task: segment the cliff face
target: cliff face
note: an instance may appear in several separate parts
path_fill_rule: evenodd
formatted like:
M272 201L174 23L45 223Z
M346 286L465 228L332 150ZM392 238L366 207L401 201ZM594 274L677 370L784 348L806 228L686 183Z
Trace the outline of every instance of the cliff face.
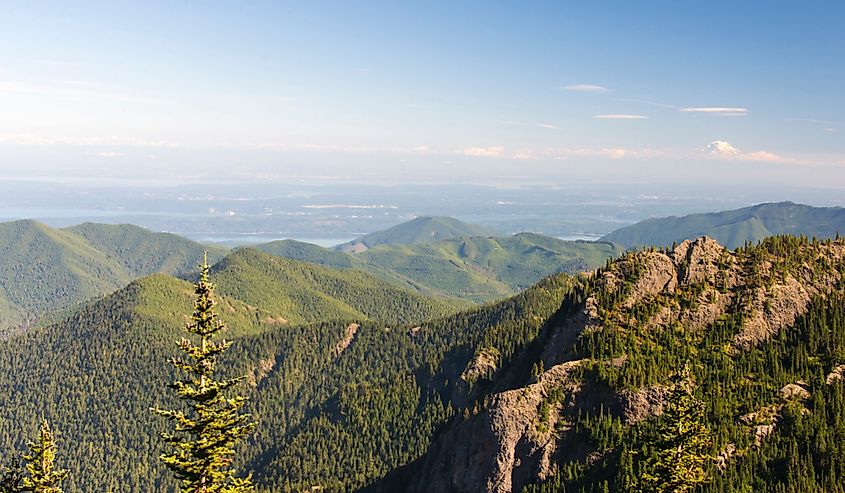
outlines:
M659 332L669 329L704 334L720 319L739 316L742 321L727 352L741 353L792 326L814 298L821 297L842 286L845 258L845 242L810 243L796 241L788 251L758 247L744 251L730 251L704 236L694 241L685 241L670 251L646 251L630 254L585 280L584 296L563 320L548 328L545 343L536 360L543 372L513 386L514 374L502 367L496 377L509 387L487 397L476 411L467 413L436 439L410 483L409 492L512 492L553 475L562 461L579 460L589 463L601 454L576 438L572 432L573 416L584 411L603 409L630 424L661 413L665 391L661 384L636 388L614 388L590 378L587 368L599 365L622 367L628 355L593 361L578 352L577 340L594 331L634 331ZM838 380L842 373L838 368L828 379Z

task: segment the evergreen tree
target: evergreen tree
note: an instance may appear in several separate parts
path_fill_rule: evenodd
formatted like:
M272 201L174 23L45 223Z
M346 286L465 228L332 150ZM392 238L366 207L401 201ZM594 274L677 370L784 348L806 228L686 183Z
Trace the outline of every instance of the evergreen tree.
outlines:
M198 345L186 337L177 343L186 358L175 357L170 361L176 369L188 373L186 377L169 385L178 392L179 398L187 402L188 411L152 409L154 413L175 422L175 433L162 433L163 440L174 447L176 451L160 456L163 462L181 482L181 493L237 493L254 491L251 476L237 479L233 466L234 445L248 434L255 427L248 414L239 413L248 398L241 396L228 396L228 391L245 377L216 380L214 375L217 357L232 345L226 340L215 341L214 337L227 328L217 316L213 296L214 285L209 281L209 268L206 256L201 267L200 277L195 286L196 297L192 322L186 326L186 331L199 338Z
M672 376L672 383L663 412L659 419L654 452L643 461L642 482L644 491L664 493L688 493L707 482L708 465L713 461L710 451L712 444L712 433L704 419L704 403L693 395L694 383L688 366L684 366L681 372Z
M14 484L19 478L14 478L15 472L11 472L12 483L9 491L40 493L63 493L60 484L68 473L65 469L54 469L55 452L56 448L53 435L46 420L41 425L38 442L32 442L28 443L31 453L22 457L26 463L25 467L28 477L21 478L18 484Z
M24 474L22 465L16 461L10 465L4 466L2 473L0 476L0 493L17 493L21 491Z

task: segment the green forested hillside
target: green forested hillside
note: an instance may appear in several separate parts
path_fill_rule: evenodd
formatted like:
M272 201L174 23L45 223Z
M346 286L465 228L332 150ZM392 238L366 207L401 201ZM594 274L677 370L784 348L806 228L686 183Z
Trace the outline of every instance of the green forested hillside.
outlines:
M522 233L508 237L494 238L486 237L464 238L441 242L403 246L381 245L355 256L360 259L436 289L475 299L485 299L515 292L531 285L546 276L562 272L574 274L590 270L601 265L610 258L621 253L619 249L608 243L566 241L530 233Z
M461 306L468 306L468 303L428 297L386 282L364 272L349 270L342 271L276 257L254 249L241 249L226 257L213 268L212 272L219 285L220 292L281 315L287 323L298 324L326 320L359 320L363 319L392 320L409 320L419 317L427 318L448 313Z
M685 384L706 409L698 424L708 435L705 485L691 491L840 491L845 481L841 457L845 371L845 242L813 242L803 238L777 237L734 252L705 239L683 243L673 250L631 252L588 276L554 275L508 300L447 316L438 302L412 304L405 310L387 298L400 295L373 277L354 271L334 272L244 249L217 264L212 275L220 295L220 314L229 324L234 345L221 364L225 375L247 374L245 389L259 426L239 452L240 468L254 471L261 492L336 491L656 491L649 482L668 418L659 413L671 408L670 377L687 365L692 375ZM164 385L172 379L167 362L191 307L190 284L167 276L149 276L86 308L63 323L12 337L0 350L0 446L6 455L32 433L41 417L47 417L59 432L60 461L72 471L67 491L172 491L172 483L155 458L163 448L154 434L163 426L146 411L151 405L173 406ZM294 324L289 303L300 301L311 285L319 285L332 297L304 303L313 312ZM348 294L359 281L387 287L363 292L365 303ZM322 309L342 320L322 319Z
M85 223L64 229L84 238L91 245L125 267L135 278L155 273L182 274L196 271L198 263L202 258L204 252L208 252L209 263L214 263L226 254L226 249L213 245L204 245L170 233L156 233L140 227L128 224L115 225L94 223Z
M363 270L367 268L366 264L355 256L338 250L326 248L310 243L293 240L279 240L268 243L256 245L254 248L275 256L317 264L336 269L347 269L354 268Z
M474 237L408 245L383 244L356 254L349 254L289 240L274 242L256 247L274 255L344 269L351 268L367 271L378 277L428 293L438 293L476 301L492 300L510 295L535 283L546 276L560 272L577 273L589 270L604 264L606 260L621 253L621 249L609 243L597 242L572 242L530 233L523 233L507 237Z
M740 209L720 212L674 217L648 219L632 225L618 229L603 237L602 240L617 243L627 247L672 245L672 243L704 236L712 238L731 249L741 246L747 242L755 243L767 237L785 234L822 238L832 238L841 233L845 234L845 209L838 207L816 207L788 202L762 204Z
M7 223L0 223L0 305L3 309L0 326L8 328L32 319L40 314L69 307L91 298L113 291L131 280L131 275L119 262L106 256L82 238L70 232L54 229L34 221L16 221Z
M306 283L324 270L276 259L257 273L242 264L254 266L262 254L244 249L217 266L213 275L221 294L219 311L231 327L235 345L224 362L225 374L249 374L246 386L259 427L242 451L243 467L255 470L262 491L303 491L321 483L329 492L361 487L422 455L434 429L454 412L442 399L454 390L456 378L481 342L498 341L515 351L556 310L562 295L573 285L567 276L550 280L514 299L466 313L424 323L440 310L436 304L409 303L402 309L392 297L401 295L397 290L365 291L373 306L395 307L386 323L360 318L298 326L278 322L286 313L256 307L254 293L241 291L236 275L267 277L280 266L285 266L289 275L275 289L293 278ZM157 274L138 281L84 309L65 322L14 337L0 349L0 442L4 457L20 447L43 416L58 429L61 465L73 471L66 492L145 492L172 491L173 483L156 459L162 448L155 433L163 427L147 410L155 404L174 405L164 386L172 377L167 364L192 306L189 283ZM360 273L339 273L335 280L325 280L327 284L368 278ZM348 345L338 348L353 321L361 325ZM231 296L233 292L250 298L248 304ZM442 360L451 362L445 370L439 365Z
M65 229L55 229L33 220L0 223L0 331L35 321L46 314L71 308L91 299L110 293L139 277L153 273L183 274L192 271L202 258L204 250L209 250L210 259L222 258L223 251L216 247L208 247L170 234L156 233L130 225L111 225L87 223Z
M407 245L423 243L430 243L465 237L487 236L491 237L499 235L495 232L480 226L466 223L450 217L419 217L388 229L368 234L347 243L334 247L339 250L350 252L360 252L378 245L388 244L397 245Z

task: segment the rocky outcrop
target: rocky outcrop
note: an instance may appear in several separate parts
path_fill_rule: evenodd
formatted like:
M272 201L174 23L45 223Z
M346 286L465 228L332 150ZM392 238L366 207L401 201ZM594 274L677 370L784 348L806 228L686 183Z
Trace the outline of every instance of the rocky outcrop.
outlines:
M256 387L269 376L271 372L275 369L277 362L276 356L271 356L267 358L259 360L252 372L247 373L246 378L247 383L252 387Z
M662 414L665 398L667 391L666 387L656 386L638 390L624 390L618 393L618 397L622 410L622 415L627 423L632 424L650 417Z
M797 247L804 259L800 265L784 266L783 260L770 255L752 266L748 258L724 248L712 239L704 237L692 241L686 240L669 252L647 251L634 254L618 261L615 268L603 273L600 285L593 297L610 296L622 283L631 282L631 272L636 272L629 292L611 315L619 325L625 326L628 314L636 307L655 302L660 306L646 325L654 329L676 322L691 330L704 329L729 311L745 312L743 326L733 341L738 348L747 348L766 340L781 330L790 326L805 312L813 298L829 292L842 282L840 270L828 267L841 263L845 257L845 244L839 243L804 245ZM678 296L692 297L685 306L667 301Z
M831 373L826 376L826 383L830 385L835 383L838 381L845 380L845 365L838 365L832 369Z
M583 361L571 361L552 368L540 375L537 382L524 387L496 394L487 408L467 418L441 438L430 452L409 492L476 492L481 491L501 493L518 491L527 483L551 474L558 443L568 430L568 425L560 410L565 405L550 398L553 392L568 394L577 393L580 383L571 376Z
M751 254L727 250L714 241L705 237L683 242L670 251L644 251L626 255L607 269L585 277L591 284L582 305L562 307L563 316L547 329L539 359L548 370L526 383L498 366L498 359L481 349L463 371L462 380L471 381L479 375L496 372L498 389L508 388L489 397L487 405L456 423L435 441L411 480L410 492L512 492L555 473L554 464L576 459L586 461L602 453L572 439L569 417L581 412L596 413L600 408L633 423L661 414L667 390L659 385L640 389L615 390L600 382L579 380L577 369L586 362L577 358L573 346L580 335L596 330L664 330L675 326L687 331L705 331L723 317L743 313L741 328L726 351L742 351L793 325L814 299L842 285L845 242L791 245L793 257L783 260L761 247ZM811 396L801 381L782 387L777 402L743 418L757 446L774 431L785 402L803 402ZM722 468L735 456L744 453L731 445L719 457ZM845 378L845 364L834 368L827 378L829 383ZM600 363L621 366L625 357Z
M339 357L345 350L353 341L358 330L359 330L360 326L356 323L352 323L348 325L342 338L336 345L334 349L334 353L336 357Z
M659 252L644 252L637 257L637 261L643 264L643 271L635 282L630 294L622 304L622 308L630 309L642 300L653 297L663 292L673 292L678 284L677 266L671 257Z
M836 263L841 262L845 251L842 244L819 245L815 258L784 275L771 266L768 275L769 287L755 287L748 298L751 300L749 314L740 333L735 337L735 342L739 347L747 348L766 340L784 328L791 326L799 316L805 313L811 301L815 296L824 295L829 292L843 281L839 270L818 268L815 264Z
M500 355L497 349L490 347L480 349L475 356L468 364L460 378L466 382L473 382L485 375L491 374L497 370L498 366L498 362Z

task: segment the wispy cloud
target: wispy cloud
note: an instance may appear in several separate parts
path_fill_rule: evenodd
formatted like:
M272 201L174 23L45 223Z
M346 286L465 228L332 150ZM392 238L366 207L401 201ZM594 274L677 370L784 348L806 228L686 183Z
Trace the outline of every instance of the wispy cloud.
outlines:
M651 159L671 157L673 152L663 149L643 148L602 147L604 148L549 148L541 150L536 150L528 148L523 148L514 153L511 157L518 160L551 160L556 161L567 160L571 158L601 158L617 160L626 158L633 159Z
M519 150L514 153L511 157L516 160L536 160L543 159L543 156L538 154L533 150L529 148L525 148Z
M567 85L562 88L568 91L578 92L595 93L606 93L611 91L608 88L603 86L592 84L575 84L573 85Z
M797 118L794 120L800 121L819 124L828 125L838 125L841 123L834 121L821 119L807 118Z
M830 133L837 132L842 123L840 122L822 119L808 118L794 118L790 120L820 125L822 131Z
M491 147L471 147L460 150L458 153L466 156L479 157L503 157L505 149L503 146L493 146Z
M555 125L546 123L535 123L535 126L550 129L558 129L559 127Z
M656 107L669 109L680 110L681 108L680 106L659 102L654 101L645 99L631 98L617 98L616 101L633 103L646 105Z
M741 154L741 157L746 160L755 161L773 162L790 163L798 163L801 161L791 158L784 157L767 151L755 151Z
M747 108L739 107L686 107L679 110L680 112L691 113L698 113L711 114L725 116L746 116L749 111Z
M627 114L602 114L598 115L594 115L593 118L595 119L618 120L632 120L647 119L648 117L643 115Z

